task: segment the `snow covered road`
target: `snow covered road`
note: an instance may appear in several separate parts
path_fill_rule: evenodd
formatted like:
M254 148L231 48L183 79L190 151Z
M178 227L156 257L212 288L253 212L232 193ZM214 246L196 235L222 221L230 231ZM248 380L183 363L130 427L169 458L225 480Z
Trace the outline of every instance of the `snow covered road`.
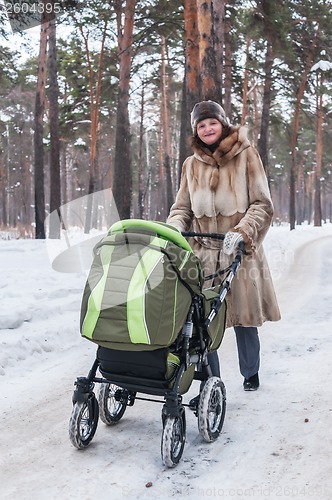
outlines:
M196 417L187 410L187 441L181 463L174 469L167 469L161 465L160 449L161 431L161 405L137 401L133 407L128 409L118 425L110 428L100 422L92 444L85 450L79 451L73 448L68 439L68 422L70 414L73 383L77 376L87 374L94 358L95 347L78 336L78 313L84 276L44 274L42 284L31 279L41 262L43 248L23 255L30 262L26 280L15 293L5 280L15 254L6 252L1 244L2 257L0 269L5 281L0 290L10 291L11 299L24 307L25 288L32 291L36 300L31 302L32 316L17 328L0 330L2 356L10 355L14 358L15 342L34 342L36 352L5 365L0 377L1 399L0 404L2 428L1 445L1 500L91 499L186 498L233 498L276 499L283 498L332 500L332 405L330 375L332 368L332 230L326 235L320 232L297 252L287 273L283 271L275 282L282 313L282 321L265 325L260 329L262 351L261 386L257 393L244 393L238 368L234 333L228 329L219 352L227 395L227 412L222 434L214 444L203 443L199 436ZM51 343L49 348L41 348L40 332L43 327L45 333L43 341ZM197 393L196 381L186 396L186 400ZM23 274L15 268L14 279L18 284ZM43 297L48 306L43 319ZM271 263L276 272L282 268ZM69 298L63 291L70 288ZM36 242L27 242L33 249ZM276 257L278 249L270 254ZM50 282L54 289L50 295Z

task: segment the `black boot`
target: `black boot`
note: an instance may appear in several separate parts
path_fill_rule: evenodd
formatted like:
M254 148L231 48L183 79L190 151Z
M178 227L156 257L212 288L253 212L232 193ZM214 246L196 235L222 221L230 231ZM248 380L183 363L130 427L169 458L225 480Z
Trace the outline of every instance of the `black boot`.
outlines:
M244 381L243 386L245 391L255 391L258 389L259 385L259 377L257 372L256 374L252 376L248 379L244 379Z

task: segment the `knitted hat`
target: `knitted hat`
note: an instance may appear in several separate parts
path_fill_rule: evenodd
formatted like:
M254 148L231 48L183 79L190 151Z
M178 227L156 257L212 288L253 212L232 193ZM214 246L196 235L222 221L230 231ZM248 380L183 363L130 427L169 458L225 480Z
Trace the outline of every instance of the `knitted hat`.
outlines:
M196 129L198 122L208 118L214 118L218 120L224 127L230 124L229 120L226 116L224 109L217 103L213 101L209 100L207 101L203 101L199 103L195 104L195 105L191 113L191 123L193 135L196 135Z

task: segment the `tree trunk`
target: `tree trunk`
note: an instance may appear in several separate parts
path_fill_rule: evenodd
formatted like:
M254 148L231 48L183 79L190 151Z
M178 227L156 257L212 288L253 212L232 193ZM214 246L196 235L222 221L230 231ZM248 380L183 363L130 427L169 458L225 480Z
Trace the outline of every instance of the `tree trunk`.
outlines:
M192 135L190 119L190 114L195 104L200 100L199 85L199 36L197 24L197 4L196 0L184 0L185 52L185 72L182 95L181 124L179 154L179 173L178 177L180 182L182 165L186 157L192 153L187 139Z
M60 163L59 123L59 116L58 95L59 93L57 77L57 63L56 40L56 22L54 18L49 22L49 39L48 62L49 84L49 109L50 143L50 213L60 209L61 201ZM50 217L49 238L60 238L60 217Z
M156 206L155 217L156 220L164 220L165 218L164 208L166 204L166 191L165 187L166 183L165 176L165 169L163 153L163 136L162 123L161 120L159 124L158 137L158 150L159 168L156 174L155 183L158 188L156 195L157 193L157 202L152 206ZM160 114L162 114L162 102L161 105Z
M257 148L259 130L260 118L260 112L258 104L258 96L257 98L258 91L258 87L257 82L255 82L252 87L253 103L253 119L252 140L252 144Z
M97 148L99 125L99 116L100 100L103 66L103 60L105 45L107 25L107 21L104 21L104 23L97 76L97 80L95 84L95 76L93 71L88 40L88 35L85 35L83 27L80 25L80 31L84 41L87 60L89 80L90 106L90 133L91 137L90 156L90 165L88 189L87 208L86 213L85 226L84 230L87 235L89 233L92 225L92 222L95 227L97 223L97 213L94 218L92 213L98 209L93 206L93 198L92 194L95 192L96 184L96 179L98 179L97 156Z
M301 225L304 221L304 167L305 159L305 155L304 151L301 155L301 158L298 167L298 172L297 193L298 193L297 200L297 209L296 213L297 225Z
M224 95L223 106L226 114L230 119L232 121L231 117L232 115L231 99L232 91L232 63L231 30L231 23L229 19L225 19L224 32L224 82L223 80Z
M116 140L114 166L114 173L113 192L114 198L120 219L130 218L131 208L132 186L132 175L130 145L130 129L128 108L130 84L130 75L132 60L132 50L134 19L134 13L136 0L127 0L125 3L125 16L123 30L121 21L122 9L122 2L117 0L115 8L117 13L118 27L119 57L119 89L117 113Z
M250 38L247 38L246 45L246 60L244 74L243 90L242 101L242 108L241 125L245 125L247 113L248 90L249 72L249 50L251 41Z
M214 71L216 90L216 101L222 104L223 98L222 92L223 78L223 63L224 55L223 57L224 47L224 30L225 0L220 0L216 2L212 2L212 34L213 48L215 64Z
M322 89L323 81L323 77L321 74L320 79L320 83L317 98L317 108L316 112L317 116L316 125L316 160L315 183L314 213L314 226L321 226L322 224L321 192L322 161L323 153L323 94Z
M315 180L313 171L312 173L311 171L307 178L306 186L307 200L307 215L308 224L310 225L312 221L313 209L313 204L314 184Z
M262 110L260 132L257 146L264 168L266 172L269 184L270 184L270 179L268 163L268 141L269 119L271 103L272 74L273 62L274 60L272 43L269 41L267 41L267 46L265 60L265 80L264 84L263 105Z
M6 184L5 165L2 156L0 156L0 185L1 211L1 215L0 224L4 226L8 226L7 216L6 195Z
M168 103L169 102L168 95L168 88L166 80L166 40L164 36L161 36L161 126L163 154L162 156L163 160L165 177L165 186L164 184L166 206L164 208L166 218L174 200L173 196L171 172L171 166L170 127Z
M203 100L208 100L221 101L220 94L217 83L218 79L216 73L216 61L214 49L213 16L213 11L212 0L197 0L198 25L199 37L199 58L201 82L201 95Z
M43 137L43 121L45 106L46 65L47 59L47 45L48 23L42 23L40 31L40 45L38 61L38 70L37 85L35 101L34 132L34 174L35 196L35 239L45 239L45 199L44 176L44 160Z
M293 123L293 129L291 145L291 156L290 183L290 204L289 208L290 230L295 229L296 213L296 192L295 194L296 186L296 150L298 133L300 118L301 103L305 90L307 82L308 74L312 65L314 52L316 47L318 30L314 39L310 47L310 48L305 65L301 81L297 94Z
M196 0L184 0L184 14L185 36L185 55L186 57L185 62L186 72L185 76L186 88L186 103L188 112L190 112L195 104L200 99L199 86L199 38L197 12L197 4ZM191 129L190 124L190 119L188 119L189 127L188 126L189 133Z
M140 113L140 119L139 142L138 167L138 214L140 219L143 219L144 213L144 185L145 181L144 177L143 158L144 133L144 110L145 88L145 84L143 81L142 88L141 98Z

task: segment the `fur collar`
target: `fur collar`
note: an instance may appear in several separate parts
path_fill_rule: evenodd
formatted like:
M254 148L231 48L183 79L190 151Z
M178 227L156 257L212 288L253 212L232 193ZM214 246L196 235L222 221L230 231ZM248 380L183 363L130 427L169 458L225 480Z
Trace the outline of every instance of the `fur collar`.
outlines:
M191 145L194 153L194 156L203 162L221 167L222 166L245 149L249 147L250 143L247 137L247 129L242 126L231 126L229 133L224 139L222 139L216 150L212 153L206 146L205 147L197 136L193 137Z

